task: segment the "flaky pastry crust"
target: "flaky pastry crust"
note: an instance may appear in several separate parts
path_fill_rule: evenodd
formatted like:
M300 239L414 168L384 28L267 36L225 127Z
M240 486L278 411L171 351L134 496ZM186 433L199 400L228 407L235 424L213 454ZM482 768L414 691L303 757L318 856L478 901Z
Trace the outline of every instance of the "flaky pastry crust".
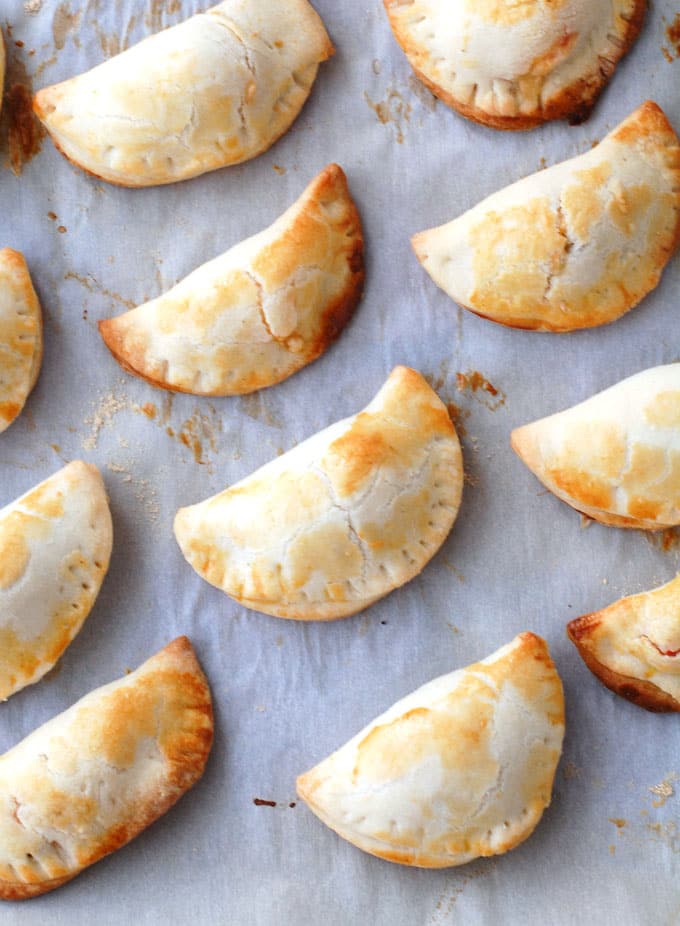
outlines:
M468 119L500 130L530 129L549 120L566 119L575 124L585 121L620 60L628 52L638 35L644 18L647 0L529 0L519 3L502 0L383 0L394 34L418 77L442 101Z
M169 809L201 777L212 745L213 719L209 687L188 639L181 636L124 678L91 692L63 713L49 721L0 758L0 898L6 900L28 899L59 887L86 868L130 841Z
M112 524L104 483L96 466L75 460L0 511L0 700L4 700L21 689L40 680L54 665L80 630L93 606L108 568L112 546Z
M567 632L588 667L610 690L643 708L655 712L680 712L680 575L670 582L654 590L624 598L601 610L575 619L567 625Z
M312 181L302 195L272 226L232 247L229 251L197 269L167 293L116 318L99 322L99 330L108 348L124 368L162 389L216 396L248 393L278 383L319 357L339 335L360 301L364 280L363 237L360 217L350 194L344 172L338 165L330 164Z
M416 576L438 550L454 523L462 496L463 473L460 443L446 408L417 371L397 366L367 409L318 433L218 495L192 507L180 509L175 519L175 535L187 561L203 578L249 608L275 616L300 620L330 620L356 613Z
M514 430L511 436L511 446L537 478L560 499L595 520L611 526L658 530L680 525L680 362L650 369L634 375L572 408Z
M427 868L458 866L478 857L502 854L518 845L533 832L550 800L555 771L560 757L564 730L564 702L561 682L542 638L525 632L486 659L428 683L390 708L332 755L297 780L297 792L319 818L342 837L367 852L393 862Z
M290 127L309 95L320 64L334 53L323 23L307 0L286 0L285 4L255 0L225 0L211 9L152 36L82 75L39 91L34 98L34 111L44 124L58 149L71 161L88 172L111 183L133 187L170 183L251 159L268 149Z
M9 248L0 249L0 434L19 416L38 378L43 354L42 317L40 305L32 283L26 262L22 254ZM0 102L2 98L2 88L0 79Z
M534 174L494 194L458 218L442 226L419 233L412 240L417 257L437 285L462 306L480 316L511 327L563 333L613 322L636 305L658 284L665 266L680 244L680 142L662 110L648 100L593 149L580 156Z

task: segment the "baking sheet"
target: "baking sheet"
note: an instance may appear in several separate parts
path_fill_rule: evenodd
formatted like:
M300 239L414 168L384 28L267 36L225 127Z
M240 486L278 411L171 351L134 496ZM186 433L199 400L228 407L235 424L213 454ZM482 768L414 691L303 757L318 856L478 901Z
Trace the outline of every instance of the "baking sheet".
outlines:
M670 265L657 291L614 326L560 337L507 330L459 311L422 271L409 247L409 234L452 218L489 193L536 169L586 150L649 95L680 129L679 67L663 34L676 11L672 0L656 0L636 48L622 64L591 120L581 127L550 125L527 134L502 134L464 122L419 86L392 37L380 0L315 0L338 52L321 70L311 98L294 127L270 152L247 164L169 187L129 192L100 183L68 165L47 140L34 158L8 166L7 119L3 122L0 176L0 243L23 250L45 312L45 363L23 416L0 438L0 506L77 457L101 467L111 499L115 536L111 569L90 618L51 676L0 706L0 752L94 687L124 674L181 632L190 635L211 682L216 710L215 747L204 779L173 811L127 847L51 895L0 911L2 924L294 924L414 926L442 924L667 924L680 922L680 797L680 732L677 716L651 716L608 693L587 671L564 634L566 620L667 580L679 569L678 539L583 525L579 516L544 491L508 448L510 428L572 404L640 369L680 358L677 318L680 259ZM204 499L319 429L365 406L397 362L418 367L459 412L467 478L461 514L447 543L420 577L362 614L333 624L298 624L248 612L199 579L182 558L170 530L176 507ZM546 636L565 685L568 727L552 805L532 838L509 855L445 871L411 870L372 858L339 839L295 799L294 776L319 761L395 700L437 675L477 660L527 628ZM160 293L189 271L277 218L327 161L343 165L364 219L368 257L366 297L341 339L323 358L283 384L251 397L213 400L166 394L122 373L99 339L95 322ZM0 0L0 19L10 50L10 80L39 88L85 70L132 41L208 6L199 0ZM496 396L462 378L475 371L494 385Z

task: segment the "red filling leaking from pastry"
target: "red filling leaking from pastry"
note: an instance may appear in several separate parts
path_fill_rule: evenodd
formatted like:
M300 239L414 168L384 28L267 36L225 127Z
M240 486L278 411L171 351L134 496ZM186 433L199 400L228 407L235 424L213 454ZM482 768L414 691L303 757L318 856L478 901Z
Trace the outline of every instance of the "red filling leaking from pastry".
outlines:
M680 654L680 648L675 650L664 650L646 635L643 635L644 639L645 639L658 651L660 655L668 657L674 657Z

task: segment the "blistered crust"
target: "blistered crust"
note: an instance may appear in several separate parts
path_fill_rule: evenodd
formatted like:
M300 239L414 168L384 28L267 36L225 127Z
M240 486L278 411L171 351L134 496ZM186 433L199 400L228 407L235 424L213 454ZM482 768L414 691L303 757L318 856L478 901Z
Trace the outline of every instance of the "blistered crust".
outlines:
M646 370L623 381L573 408L516 429L511 436L512 447L528 467L547 488L563 501L601 523L620 527L660 530L680 524L680 364L676 363Z
M255 0L225 0L213 8L153 36L82 75L39 91L34 100L34 110L63 154L81 168L109 182L132 187L170 183L253 158L269 148L290 127L310 93L320 63L333 54L333 47L321 20L307 0L274 3Z
M454 300L476 314L511 327L560 332L611 323L640 302L658 283L665 267L680 242L680 142L658 105L648 100L593 149L580 156L527 177L489 197L454 221L414 236L413 244L417 257L433 280Z
M428 868L458 866L478 857L501 854L515 847L532 833L549 803L564 732L564 703L561 683L543 639L525 632L487 659L432 681L393 706L332 755L297 780L298 793L318 817L341 836L367 852L393 862Z
M209 688L187 637L179 637L125 678L91 692L68 710L49 721L0 758L0 898L10 900L25 899L53 890L93 863L126 844L171 807L201 777L212 745L213 719Z
M360 217L350 194L343 170L331 163L312 182L297 201L268 229L234 246L222 256L200 267L166 294L116 318L99 322L99 330L108 348L125 369L162 388L203 395L230 395L247 393L280 382L320 356L339 335L360 300L364 281L363 237Z
M640 32L646 8L646 0L532 0L516 4L495 0L384 0L392 29L416 74L435 95L466 118L499 129L529 129L552 119L568 119L572 124L585 121L620 60L628 51Z
M39 680L51 669L80 630L94 604L109 566L112 544L112 523L104 484L97 467L75 460L0 511L0 701Z
M644 593L624 598L597 612L580 617L568 623L567 632L589 669L611 690L641 707L654 712L680 712L680 575L666 585Z
M42 334L42 313L23 254L5 247L0 252L0 434L18 417L37 380L42 360L43 347ZM2 97L1 77L2 73L2 54L0 54L0 101Z
M440 547L455 521L462 494L463 474L460 444L446 408L418 372L398 366L364 412L333 425L209 500L177 512L174 533L185 557L200 576L249 608L276 616L301 620L330 620L356 613L417 575Z

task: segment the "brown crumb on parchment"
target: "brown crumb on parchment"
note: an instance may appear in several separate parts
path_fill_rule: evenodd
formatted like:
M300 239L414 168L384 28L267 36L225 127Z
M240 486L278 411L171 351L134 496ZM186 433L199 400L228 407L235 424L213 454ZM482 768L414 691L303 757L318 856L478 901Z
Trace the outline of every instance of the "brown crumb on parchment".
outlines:
M469 393L482 404L490 410L494 411L505 404L506 394L494 385L478 370L456 373L456 385L459 392Z
M675 794L674 782L678 781L678 774L674 772L668 775L663 781L658 784L648 788L649 792L655 796L651 803L654 808L659 808L664 806L667 800Z

